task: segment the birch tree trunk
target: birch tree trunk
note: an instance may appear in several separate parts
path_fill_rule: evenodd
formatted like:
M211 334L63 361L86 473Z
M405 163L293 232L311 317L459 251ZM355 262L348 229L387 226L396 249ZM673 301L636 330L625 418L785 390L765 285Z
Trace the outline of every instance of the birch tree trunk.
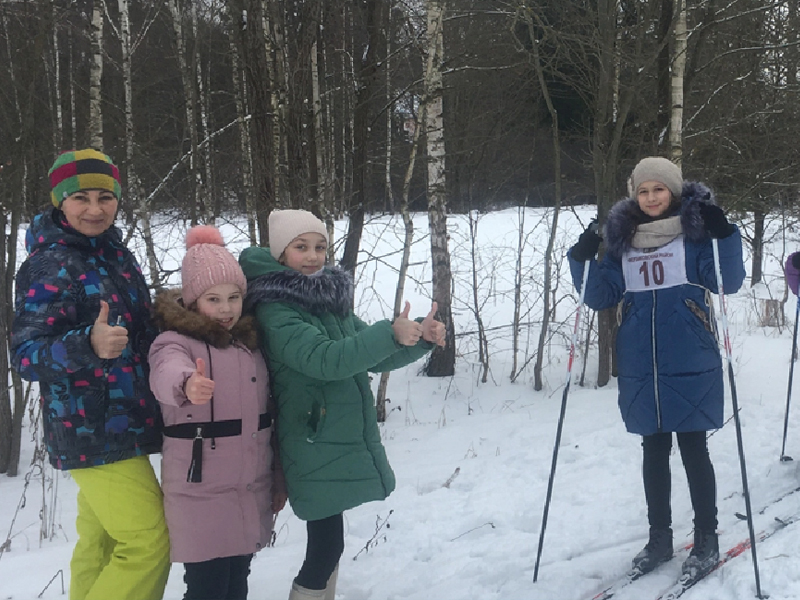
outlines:
M289 187L286 180L288 176L288 148L286 135L289 85L288 76L289 69L284 34L284 20L280 2L265 0L263 5L265 40L265 48L270 81L270 101L272 109L272 162L271 166L275 205L284 208L289 208L291 204L288 191Z
M413 240L414 227L410 212L409 201L412 178L420 141L421 126L417 126L414 130L409 159L404 179L401 199L399 209L404 223L405 231L403 250L398 275L398 283L396 288L393 309L393 314L395 318L400 314L404 296L406 278L410 260L410 251ZM384 422L386 418L386 394L390 373L385 371L381 376L376 397L376 407L378 415L378 422ZM419 121L424 121L426 109L423 101L420 109Z
M92 148L103 151L103 125L101 83L103 72L103 29L104 23L103 4L101 0L94 0L92 12L91 31L91 49L92 59L90 65L89 98L89 144Z
M670 157L676 164L681 165L683 153L682 142L683 124L684 88L684 77L687 58L687 27L686 0L675 0L675 22L673 42L673 55L671 63L671 95L670 144Z
M275 159L273 148L275 121L273 111L270 110L272 89L275 84L270 66L271 62L268 48L270 33L266 28L269 22L265 12L275 5L283 5L279 0L243 0L241 37L242 43L242 52L241 56L243 71L247 74L246 85L252 167L251 173L254 188L255 208L255 216L261 244L268 243L268 215L275 206L274 181L273 167ZM280 7L275 7L276 12L280 13Z
M315 33L315 38L310 52L312 116L314 148L314 156L316 175L315 185L316 189L315 199L318 206L320 216L324 217L327 212L326 198L328 191L328 182L325 152L325 136L323 126L319 70L319 27Z
M221 210L221 197L214 194L213 181L213 173L214 139L211 135L210 116L210 94L206 93L206 86L203 81L203 70L197 40L195 46L197 89L199 97L198 105L200 112L200 132L199 139L203 140L202 149L202 161L204 168L204 182L202 186L203 193L204 221L209 224L214 224ZM196 8L194 8L194 29L196 34ZM211 68L210 63L208 68L209 78Z
M487 383L490 366L490 355L488 339L482 317L481 309L482 305L480 295L477 239L479 218L475 211L469 210L468 217L470 236L470 251L472 286L472 308L477 327L478 341L478 361L481 366L481 374L480 379L481 383Z
M125 132L127 196L130 204L136 207L133 216L134 222L138 219L141 223L143 236L150 275L151 285L157 290L162 287L160 269L156 255L149 208L145 194L135 168L135 139L133 116L132 62L129 8L129 0L118 0L118 6L120 17L120 34L125 111Z
M53 134L54 155L59 153L63 146L64 132L62 99L60 82L61 81L60 46L58 38L58 27L52 27L52 44L54 75L54 84L53 86L55 99L54 103L56 122ZM55 3L52 4L52 14L53 22L55 22L57 8Z
M75 82L74 63L72 43L72 33L70 29L68 32L69 58L69 83L70 105L71 147L76 148L78 147L77 125L76 106Z
M184 32L182 8L179 0L170 0L168 5L171 13L173 29L175 35L177 56L184 94L185 110L185 124L189 133L190 145L190 153L189 166L190 176L194 183L194 197L190 199L189 211L190 221L193 226L198 224L201 212L200 207L202 203L202 177L200 169L200 164L198 133L196 118L197 97L192 68L197 66L193 59L191 65L187 59L186 40Z
M526 200L524 205L517 207L517 213L519 217L519 222L517 230L517 253L515 261L514 282L514 307L512 319L512 364L510 374L510 380L512 383L516 381L522 369L518 369L519 360L518 362L519 348L522 294L523 276L523 250L525 246L525 221L528 198L526 194Z
M451 292L452 280L447 231L447 193L445 175L445 154L443 108L443 84L441 66L443 59L443 21L444 11L443 0L426 0L427 52L432 57L432 68L425 82L427 105L425 124L427 144L428 172L427 192L431 248L433 300L438 303L438 317L447 327L446 344L444 348L437 346L433 351L424 371L429 376L449 376L454 374L455 358L455 341L451 310L452 304Z
M391 168L392 162L392 152L393 146L392 125L395 105L394 105L391 81L392 73L391 68L392 46L391 42L392 36L387 34L387 44L385 64L385 84L386 104L387 108L386 113L386 136L385 167L385 187L386 199L390 213L394 213L395 209L395 204L392 186ZM393 3L389 2L387 21L387 31L392 32L392 21Z
M248 236L251 245L258 245L258 236L256 224L256 201L252 175L252 154L251 150L246 87L247 89L246 73L241 67L240 51L236 33L244 26L243 19L233 5L229 2L229 12L231 27L229 31L232 66L232 77L239 135L239 147L242 159L242 184L248 228Z

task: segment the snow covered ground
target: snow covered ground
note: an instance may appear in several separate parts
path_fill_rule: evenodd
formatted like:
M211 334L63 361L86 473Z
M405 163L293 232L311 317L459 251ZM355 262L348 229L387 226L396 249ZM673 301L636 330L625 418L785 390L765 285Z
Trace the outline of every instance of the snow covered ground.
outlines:
M595 389L595 348L591 348L585 388L575 384L584 360L577 360L569 398L538 582L531 582L566 370L568 341L576 300L562 263L556 334L549 349L544 392L533 391L531 366L511 384L510 329L513 280L520 212L509 210L482 216L478 224L479 285L485 327L492 329L489 382L480 384L474 316L467 305L471 298L470 251L467 217L451 217L453 262L456 281L457 373L453 378L431 379L419 376L419 363L392 375L389 386L389 418L381 430L397 479L397 489L386 502L365 505L346 513L346 547L340 570L336 600L588 600L621 574L647 539L647 523L640 471L640 439L625 432L616 404L616 385ZM800 390L790 419L787 452L799 460L780 462L792 328L757 327L753 299L746 288L728 301L736 380L756 531L768 528L775 519L800 513L800 491L769 507L770 500L800 485ZM0 540L12 535L11 549L0 556L0 600L63 597L59 571L68 583L69 560L76 537L74 526L76 486L68 474L58 474L54 538L38 542L43 493L40 473L33 471L23 507L18 511L33 450L26 429L20 478L0 478ZM394 291L401 223L383 216L367 224L359 283L359 314L374 320L388 314ZM305 526L287 509L278 517L276 545L255 556L250 579L251 598L285 599L305 551ZM725 549L747 539L747 523L734 515L745 511L734 422L730 421L708 439L718 484L720 546ZM800 524L793 524L757 546L762 591L773 600L800 599ZM747 551L684 595L687 600L738 600L756 596L752 557ZM543 210L526 210L524 261L527 321L537 321L541 254L547 240ZM427 313L429 282L425 215L414 217L418 232L407 291L414 315ZM691 506L679 454L673 454L673 525L677 542L691 540ZM679 576L680 560L675 560L614 597L620 600L653 600ZM780 260L785 242L792 251L795 239L777 241L768 253L767 271L772 292L780 297ZM574 214L565 213L559 224L560 255L573 242L581 228ZM170 600L183 598L182 566L175 565L164 597ZM520 363L532 355L539 324L523 329ZM592 212L588 206L576 212L585 224ZM790 321L794 316L795 298L785 308ZM172 254L177 261L183 253L177 244ZM229 239L235 234L232 226L223 230Z

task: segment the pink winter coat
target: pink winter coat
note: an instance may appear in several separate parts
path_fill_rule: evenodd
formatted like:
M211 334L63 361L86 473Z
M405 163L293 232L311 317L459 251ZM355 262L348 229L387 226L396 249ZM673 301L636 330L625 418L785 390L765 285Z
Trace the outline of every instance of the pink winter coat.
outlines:
M172 561L187 563L201 562L217 558L255 553L269 543L272 532L273 512L271 506L272 492L284 489L283 474L273 456L271 441L273 426L259 430L259 416L268 412L269 391L267 366L259 350L252 318L244 317L229 331L205 316L183 308L174 293L159 295L155 303L156 321L163 332L155 340L150 350L150 386L162 406L165 429L172 425L206 423L212 421L241 420L241 435L219 438L202 440L202 481L189 483L187 476L192 459L193 439L164 438L161 475L166 519L170 536ZM196 370L196 358L203 358L206 363L206 375L215 381L214 397L207 405L192 405L183 392L184 381Z

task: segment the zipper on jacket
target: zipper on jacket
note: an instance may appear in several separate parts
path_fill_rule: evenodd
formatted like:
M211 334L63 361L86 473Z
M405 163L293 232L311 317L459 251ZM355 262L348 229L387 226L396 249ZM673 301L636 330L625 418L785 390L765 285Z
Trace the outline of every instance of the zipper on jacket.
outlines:
M653 298L652 308L651 327L652 353L653 357L654 383L654 393L657 424L657 431L661 432L662 426L662 417L660 407L660 402L658 382L658 375L656 337L656 311L657 295L656 290L652 290Z

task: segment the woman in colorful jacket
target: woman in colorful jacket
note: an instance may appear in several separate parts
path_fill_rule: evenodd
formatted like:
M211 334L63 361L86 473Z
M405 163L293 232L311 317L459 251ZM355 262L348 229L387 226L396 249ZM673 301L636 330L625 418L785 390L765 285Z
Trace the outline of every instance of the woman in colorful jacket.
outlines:
M273 211L269 218L270 248L247 248L239 258L248 282L248 304L255 304L258 323L264 335L278 410L278 438L290 503L297 517L307 522L308 541L305 560L292 586L290 600L321 598L333 600L340 557L344 548L343 511L367 502L385 499L395 488L395 479L382 445L368 372L383 372L402 367L420 358L438 344L444 344L444 325L433 319L436 305L421 323L407 319L409 305L394 322L384 320L368 326L352 313L353 284L350 276L339 268L325 267L328 241L325 225L311 213L300 210Z
M161 451L160 412L149 388L147 354L155 332L150 320L150 293L135 259L122 242L120 231L113 225L121 193L118 169L105 154L89 149L60 154L50 171L52 208L35 217L26 235L28 256L16 276L16 297L11 349L13 366L25 380L40 382L46 448L53 468L70 471L79 488L77 524L78 538L71 562L70 600L156 600L162 597L169 569L169 548L161 491L147 455Z
M282 509L286 500L282 471L274 465L271 443L273 430L267 366L259 348L254 317L242 314L242 303L247 286L243 272L233 255L224 247L220 232L212 226L197 226L188 231L181 272L182 290L160 293L155 302L156 321L162 331L150 348L151 388L162 405L165 438L161 471L172 561L185 563L186 600L246 600L249 569L253 555L270 543L274 514Z
M712 293L718 293L712 243L716 238L725 293L735 293L745 278L740 234L736 226L728 222L709 189L698 183L684 182L680 168L665 158L651 157L640 160L629 179L630 198L620 201L610 210L605 231L606 254L600 262L594 260L601 240L591 225L568 254L575 287L580 287L584 268L590 268L585 296L586 305L596 310L617 307L618 334L616 338L620 411L628 431L642 436L644 486L650 527L648 544L633 560L633 568L645 574L673 556L671 520L669 460L673 431L676 435L687 476L694 513L694 546L683 566L684 573L696 575L712 569L718 558L715 476L706 441L706 432L723 425L723 372L712 309Z

